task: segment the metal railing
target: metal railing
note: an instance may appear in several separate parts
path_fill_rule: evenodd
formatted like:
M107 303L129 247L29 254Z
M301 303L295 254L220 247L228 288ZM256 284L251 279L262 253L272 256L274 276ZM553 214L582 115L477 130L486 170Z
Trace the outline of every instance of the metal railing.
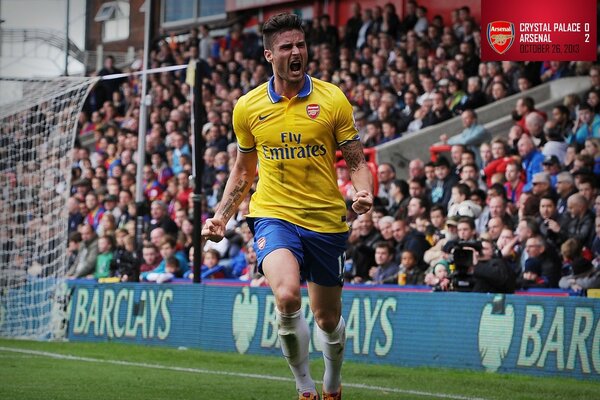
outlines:
M0 30L0 40L2 47L6 52L6 44L15 44L23 46L26 43L32 43L45 44L55 48L64 53L65 49L65 37L64 32L58 30L44 29L27 29L9 28ZM121 67L125 66L132 63L135 57L135 52L132 47L126 52L103 51L102 45L99 45L95 51L88 51L80 49L77 44L69 40L68 48L69 56L83 64L86 72L94 71L102 68L104 56L111 54L115 59L115 65ZM32 50L23 50L27 52Z
M15 43L38 42L45 43L64 52L65 50L65 36L63 32L57 30L45 29L25 29L9 28L1 30L1 39L3 43ZM85 61L85 52L78 47L72 40L69 40L68 47L69 56L82 63Z

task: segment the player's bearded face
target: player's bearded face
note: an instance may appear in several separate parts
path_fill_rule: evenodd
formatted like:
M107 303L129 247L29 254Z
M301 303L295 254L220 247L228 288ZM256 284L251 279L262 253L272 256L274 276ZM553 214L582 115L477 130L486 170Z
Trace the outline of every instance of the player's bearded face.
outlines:
M265 55L268 61L272 63L274 73L282 79L291 82L299 82L303 79L308 57L307 50L307 46L305 41L304 34L300 31L293 30L280 33L274 37L273 50L265 50Z

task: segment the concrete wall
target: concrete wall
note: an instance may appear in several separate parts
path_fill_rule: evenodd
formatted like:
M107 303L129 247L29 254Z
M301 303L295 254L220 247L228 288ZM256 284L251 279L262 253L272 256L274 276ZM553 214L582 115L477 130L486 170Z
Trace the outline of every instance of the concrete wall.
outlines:
M509 128L513 125L511 113L516 103L517 99L523 96L530 96L535 100L536 108L549 112L556 105L562 103L565 96L572 93L582 94L589 89L589 77L570 77L544 84L531 89L524 93L518 93L502 100L477 109L478 119L494 136L507 136ZM456 117L447 121L404 136L392 142L377 147L377 163L390 162L396 166L398 178L404 178L408 177L408 163L415 158L429 160L429 147L433 144L439 142L440 135L445 133L450 137L457 135L464 129L460 117Z

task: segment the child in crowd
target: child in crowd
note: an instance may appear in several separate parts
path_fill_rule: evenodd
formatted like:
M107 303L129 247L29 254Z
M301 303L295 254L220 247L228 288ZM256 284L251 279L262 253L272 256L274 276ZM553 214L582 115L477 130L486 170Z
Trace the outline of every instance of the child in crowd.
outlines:
M231 261L230 268L229 266L230 271L229 276L235 279L246 280L250 280L255 271L254 265L252 265L256 263L256 254L254 250L252 241L246 244L243 248Z
M225 267L219 264L220 258L219 252L214 249L209 249L204 251L203 262L201 268L201 279L222 279L226 277L225 271ZM193 267L183 275L185 279L194 279ZM189 258L190 266L193 266L194 256L194 248L192 247L189 252Z
M581 246L577 240L573 238L568 238L560 247L562 259L561 275L564 277L573 273L572 268L572 263L577 257L581 255L582 250Z
M576 292L580 292L584 290L595 288L600 288L600 270L594 267L590 261L579 255L577 258L571 262L572 274L562 277L559 283L559 287L563 289L569 289Z
M175 277L181 277L181 270L179 260L174 256L168 256L165 260L165 272L152 272L146 275L146 280L150 282L163 283L172 281Z
M401 263L399 267L399 284L404 285L424 285L424 274L422 270L417 267L418 260L413 252L409 250L403 250L401 257Z
M434 291L448 291L450 283L449 274L449 263L444 260L439 260L431 272L427 274L424 280L426 284L432 287Z
M171 256L166 259L165 268L166 274L169 274L171 277L171 279L177 277L181 277L181 270L179 261L175 256Z
M97 256L95 272L93 275L93 278L97 279L109 277L110 273L110 265L113 258L113 247L114 239L110 236L103 236L98 239L98 256Z
M219 264L220 259L220 255L218 251L213 249L208 249L210 250L205 251L203 258L202 273L202 279L220 279L225 278L225 267Z

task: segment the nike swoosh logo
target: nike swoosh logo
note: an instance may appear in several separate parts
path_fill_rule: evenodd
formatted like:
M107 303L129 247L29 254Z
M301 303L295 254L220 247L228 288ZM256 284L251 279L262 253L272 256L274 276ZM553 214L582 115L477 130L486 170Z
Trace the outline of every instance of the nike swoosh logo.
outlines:
M264 116L260 115L259 115L258 119L260 120L258 121L262 121L264 120L272 114L272 113L265 115Z

